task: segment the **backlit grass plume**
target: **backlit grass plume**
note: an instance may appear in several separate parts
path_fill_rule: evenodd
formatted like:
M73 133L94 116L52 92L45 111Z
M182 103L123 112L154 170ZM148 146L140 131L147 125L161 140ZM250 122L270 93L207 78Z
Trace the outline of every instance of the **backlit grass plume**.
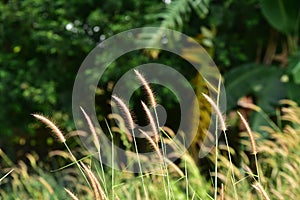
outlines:
M252 149L252 153L255 154L257 154L257 150L255 141L254 136L254 135L251 130L249 125L246 120L240 112L237 112L246 128L248 135L249 136Z
M87 183L89 184L84 173L81 168L81 167L78 163L78 162L76 158L73 154L66 142L66 140L63 134L57 126L51 121L47 118L41 115L37 114L32 114L34 117L41 121L49 127L58 139L59 142L63 143L71 156L71 157L73 161L78 167L81 173L84 177Z
M65 188L64 187L65 190L68 194L73 200L79 200L76 196L75 194L74 194L69 190Z
M32 114L34 117L41 121L45 124L50 128L57 138L59 142L64 143L65 143L66 140L63 134L57 126L51 121L45 117L41 115L37 114Z
M202 94L205 98L211 105L213 108L215 112L218 117L220 124L220 126L221 130L225 132L227 130L225 120L220 110L214 101L207 95L203 93Z
M132 116L130 112L130 111L122 100L123 99L121 99L118 97L114 95L111 97L118 103L120 107L123 111L127 119L129 126L129 127L132 131L134 128L134 124Z
M156 127L154 119L149 109L144 102L141 102L144 110L145 111L151 127L154 137L155 142L158 142L159 138L158 131Z
M144 86L149 98L152 107L156 107L157 104L155 99L154 94L151 88L145 78L139 71L135 70L134 71L135 73L138 78L143 85Z

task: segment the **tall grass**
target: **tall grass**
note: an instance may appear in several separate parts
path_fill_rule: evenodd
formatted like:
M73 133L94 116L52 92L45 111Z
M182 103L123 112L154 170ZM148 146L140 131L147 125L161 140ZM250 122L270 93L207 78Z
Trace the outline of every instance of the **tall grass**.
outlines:
M218 107L218 102L203 94L205 98L211 105L217 116L217 123L225 136L225 142L217 140L217 133L215 150L208 156L214 164L214 171L211 175L212 183L202 175L191 154L184 150L184 145L173 138L174 134L169 128L159 127L157 112L154 117L149 110L157 105L153 92L143 75L136 71L136 75L144 86L149 98L150 108L142 102L143 109L151 126L151 133L140 130L134 130L134 122L129 109L119 97L113 96L114 101L125 114L126 118L121 120L118 116L111 116L125 122L125 127L108 127L112 140L119 134L127 133L122 138L123 143L134 150L134 154L128 154L128 158L138 165L138 175L128 172L126 166L117 170L104 167L101 158L100 139L88 115L81 109L89 126L90 135L93 139L97 151L96 154L80 149L69 149L67 138L54 123L44 116L35 114L34 116L50 128L59 142L63 143L66 148L66 152L57 150L50 153L54 156L59 157L69 163L57 167L60 169L45 173L45 167L39 164L37 154L27 154L26 158L29 165L22 161L14 165L1 149L0 153L3 163L0 169L4 174L0 176L0 191L1 199L64 199L68 198L73 200L82 199L108 200L121 199L219 199L300 199L300 191L299 187L300 181L300 106L289 100L282 101L281 115L279 120L282 125L278 126L269 119L270 126L262 127L263 131L268 132L270 137L264 137L260 134L252 131L246 118L239 112L234 116L239 117L238 123L244 125L245 129L240 133L242 150L237 152L228 144L225 120ZM156 156L146 157L138 151L138 144L135 131L139 131L143 135ZM168 159L165 144L169 145L174 150L173 155L182 157L175 164ZM243 105L243 107L263 113L263 109L253 105ZM115 152L111 152L112 160L116 158ZM238 162L233 162L234 158L240 158ZM127 132L131 130L132 138ZM149 171L142 170L149 167ZM100 159L94 158L95 154ZM81 155L80 159L75 157ZM76 154L79 150L81 154Z

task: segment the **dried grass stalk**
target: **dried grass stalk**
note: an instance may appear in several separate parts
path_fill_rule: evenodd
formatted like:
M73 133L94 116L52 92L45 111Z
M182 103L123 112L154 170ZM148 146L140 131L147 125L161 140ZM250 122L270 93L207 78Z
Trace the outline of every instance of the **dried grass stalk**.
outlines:
M172 167L182 178L184 175L184 174L180 168L178 166L168 159L163 157L163 155L162 155L160 150L157 144L147 133L141 130L140 131L144 136L145 134L146 139L148 140L150 144L154 149L155 151L158 155L162 162L165 160L168 165L172 166Z
M88 123L89 128L92 134L93 140L94 143L98 151L99 151L100 147L100 142L94 126L93 126L92 122L90 118L82 107L80 107L80 108L84 115Z
M3 177L0 178L0 182L7 177L10 173L14 171L14 169L11 169L10 171L6 173Z
M264 200L270 200L270 199L267 194L266 191L265 191L260 183L257 182L251 186L256 189L262 196Z
M252 149L252 153L255 154L257 154L257 149L254 137L254 134L252 132L250 127L248 123L241 113L239 112L237 112L246 128L247 132L249 136Z
M153 135L154 133L154 138L155 142L158 142L159 141L159 137L157 129L155 123L153 116L152 116L150 111L147 106L146 106L144 102L141 102L144 110L145 110L147 117L150 123L150 125L152 129Z
M71 191L66 188L64 188L65 190L68 194L73 200L79 200L76 196L76 195L71 192Z
M45 117L41 115L37 114L32 114L33 116L41 121L49 127L58 139L59 142L64 143L66 142L66 140L63 134L60 130L55 124Z
M130 129L134 129L134 125L131 113L130 112L130 111L123 101L118 97L114 95L112 97L119 105L124 112L128 121Z
M221 184L220 198L220 200L224 200L224 186L225 185Z
M150 144L154 149L157 154L158 154L159 158L163 161L163 157L156 142L145 132L142 130L140 130L140 131L146 138Z
M53 194L54 192L53 188L51 186L44 178L40 176L39 178L38 176L38 179L43 186L47 189L50 194Z
M220 122L220 126L221 130L225 132L227 130L225 120L220 110L214 101L207 95L203 93L202 94L205 98L211 105L216 113L218 117Z
M260 112L261 110L262 109L258 106L254 104L249 102L243 101L243 99L242 99L237 102L238 106L240 106L247 109L253 110L257 112Z
M100 200L107 200L107 198L98 180L94 174L91 170L91 169L86 166L86 165L81 162L81 164L86 173L87 176L89 180L94 194L94 198L97 200L99 199Z
M157 104L155 99L154 94L148 83L145 78L139 71L135 70L134 71L138 78L145 88L146 91L149 97L152 107L156 107Z

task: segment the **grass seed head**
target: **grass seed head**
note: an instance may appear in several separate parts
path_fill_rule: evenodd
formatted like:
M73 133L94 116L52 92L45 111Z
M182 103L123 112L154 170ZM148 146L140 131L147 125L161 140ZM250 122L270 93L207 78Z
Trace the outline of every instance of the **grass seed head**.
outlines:
M66 140L63 134L57 126L51 121L47 118L41 115L37 114L32 114L34 117L41 121L45 124L50 128L57 138L59 142L64 143Z
M152 107L156 107L157 104L155 99L154 94L151 88L145 78L139 71L135 70L134 71L137 77L143 85L144 86L147 93L149 97Z
M266 192L263 188L261 184L257 182L251 186L254 188L256 189L254 190L257 190L262 196L264 200L270 200L270 199Z
M71 191L66 188L64 188L68 195L74 200L79 200L76 196L76 195L71 192Z
M93 140L94 143L98 151L100 148L100 142L94 126L92 123L92 122L90 118L82 107L80 107L80 108L84 115L86 119L86 120L88 123L89 128L92 134Z
M120 107L124 112L128 121L130 129L134 129L134 125L131 113L130 112L130 111L123 101L118 97L114 95L111 97L118 103Z
M157 142L159 139L158 131L153 117L151 114L150 110L149 109L144 102L141 102L144 110L145 110L147 117L150 123L151 128L153 133L155 142Z
M214 101L207 95L203 93L202 94L205 98L211 105L213 108L215 112L218 117L220 124L220 126L221 130L225 132L227 130L226 126L225 119L220 110Z
M242 121L245 126L250 139L250 140L252 151L253 154L257 154L257 150L255 141L254 136L248 123L241 113L239 111L238 114L240 117Z

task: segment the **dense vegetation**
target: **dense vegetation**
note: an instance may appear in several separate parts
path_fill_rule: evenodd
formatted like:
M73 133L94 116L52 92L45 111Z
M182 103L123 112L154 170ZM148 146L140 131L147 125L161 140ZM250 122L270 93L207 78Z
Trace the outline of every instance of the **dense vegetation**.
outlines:
M63 199L69 197L63 188L66 187L78 194L79 199L89 199L95 195L95 190L84 179L85 174L96 174L107 199L144 199L149 192L149 199L204 199L215 198L215 189L221 198L223 190L225 198L259 198L259 192L266 192L270 199L296 199L300 197L299 185L299 150L300 142L299 138L300 68L299 36L300 32L300 3L296 0L252 0L248 1L228 0L223 1L211 0L162 0L142 1L137 0L99 1L59 0L55 1L45 0L0 0L0 90L2 94L0 116L0 196L4 199ZM198 160L196 153L198 149L197 141L178 163L161 173L167 173L170 191L162 191L160 183L168 180L158 174L145 175L144 184L141 184L141 175L136 175L122 171L115 171L105 167L106 176L101 175L102 165L96 162L78 144L74 125L72 117L72 89L77 71L85 57L97 44L120 32L144 26L154 26L178 30L192 37L202 45L214 60L222 74L227 96L227 120L228 130L220 138L220 145L203 160ZM107 101L110 97L113 85L123 74L134 66L151 62L164 63L175 68L188 79L199 94L199 101L208 116L214 110L201 94L206 91L204 83L186 62L167 52L151 50L144 52L136 51L123 56L110 65L103 79L103 84L96 97L96 108L99 120L104 126L110 112L110 107ZM63 150L63 145L55 141L43 124L32 118L31 113L40 113L51 118L66 133L72 132L67 143L77 159L84 158L84 164L74 164L74 158ZM175 128L178 107L170 91L153 85L158 101L160 100L174 118L167 121L167 126ZM255 136L258 155L251 154L249 139L244 136L245 127L236 113L237 109L245 116ZM140 100L148 101L141 89L130 103L138 121L142 123L146 122ZM128 148L133 148L133 144L121 138L115 140ZM203 116L199 134L207 125L207 119ZM155 31L146 42L155 42ZM215 166L218 166L218 182L215 181ZM84 166L91 163L93 173ZM59 168L63 169L53 172L49 171ZM14 171L7 174L13 167ZM228 147L232 153L228 154Z

